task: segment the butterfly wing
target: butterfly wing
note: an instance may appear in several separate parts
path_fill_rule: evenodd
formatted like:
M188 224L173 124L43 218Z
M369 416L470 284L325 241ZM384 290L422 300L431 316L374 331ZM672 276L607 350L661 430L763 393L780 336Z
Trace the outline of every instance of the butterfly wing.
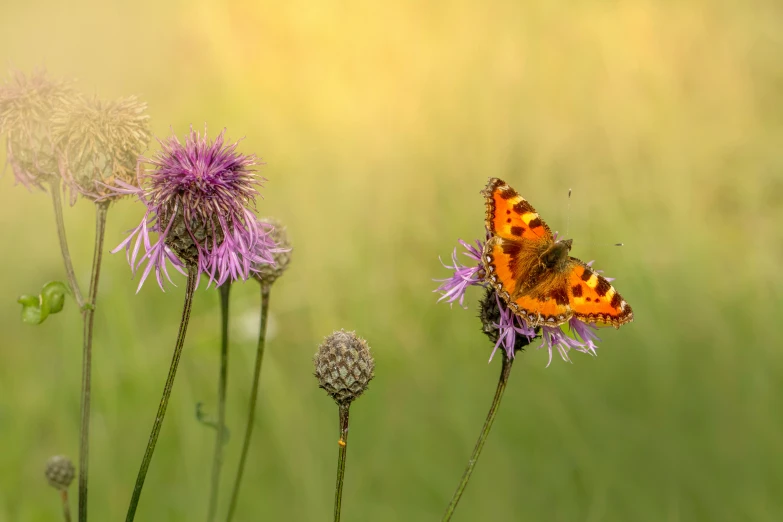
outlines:
M489 234L513 241L522 242L548 243L553 241L553 236L548 226L541 219L533 207L520 195L502 180L492 177L482 193L485 197L486 211L486 229Z
M623 299L606 278L598 274L583 262L575 258L569 258L568 283L567 289L570 304L575 316L584 322L611 325L618 329L620 325L633 320L633 312L631 306Z

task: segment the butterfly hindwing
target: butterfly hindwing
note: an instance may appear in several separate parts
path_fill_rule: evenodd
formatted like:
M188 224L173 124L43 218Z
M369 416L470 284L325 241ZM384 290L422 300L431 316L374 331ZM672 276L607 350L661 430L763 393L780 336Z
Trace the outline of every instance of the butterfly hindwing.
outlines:
M616 328L633 319L633 312L629 304L623 299L606 278L597 273L584 263L574 257L570 258L568 284L569 299L575 315L582 321L611 325Z

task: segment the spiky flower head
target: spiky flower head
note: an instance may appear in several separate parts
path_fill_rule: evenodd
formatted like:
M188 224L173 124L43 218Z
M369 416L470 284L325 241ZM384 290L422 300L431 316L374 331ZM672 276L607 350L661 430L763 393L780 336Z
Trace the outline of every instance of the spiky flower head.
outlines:
M474 245L459 240L465 250L464 255L471 260L470 264L464 265L459 262L456 248L453 252L451 265L443 263L445 267L453 272L451 277L444 279L435 279L442 284L434 291L442 294L439 301L456 302L464 306L465 291L471 286L479 286L488 289L482 301L480 315L483 330L495 344L490 361L498 347L503 348L509 358L513 358L517 350L531 342L539 334L543 340L537 348L546 348L549 353L549 362L547 366L551 363L553 352L557 351L563 360L570 362L569 351L574 350L595 355L597 347L595 343L599 339L595 333L595 324L583 322L575 316L571 317L567 323L570 330L570 336L559 326L540 325L535 328L530 327L525 319L515 314L491 289L481 259L484 243L477 240Z
M50 79L44 70L36 70L28 76L19 71L11 71L11 78L0 87L0 134L6 134L7 157L17 181L29 189L36 188L43 190L45 185L61 177L63 166L60 148L53 135L52 126L53 115L67 107L75 96L75 92L70 83L63 80ZM75 201L74 193L71 201Z
M276 247L273 253L274 264L262 263L256 267L257 271L253 273L253 277L261 283L270 285L280 277L284 273L291 261L292 247L286 228L278 219L271 217L259 218L259 223L263 226L269 227L269 234Z
M529 327L523 319L514 314L510 310L491 287L486 287L484 296L479 303L479 316L482 326L482 330L494 345L490 360L491 360L499 346L511 346L513 351L506 350L507 356L523 350L525 346L529 345L537 334L537 330Z
M374 360L366 341L352 332L340 330L326 337L314 357L315 373L320 388L324 389L339 405L348 405L366 390L370 381L374 376Z
M62 145L67 167L66 174L70 183L87 198L93 200L111 200L125 194L111 189L117 179L127 185L135 184L139 156L146 150L150 140L149 117L146 113L147 105L133 96L105 102L96 96L81 97L55 113L53 119L53 134L56 141Z
M125 248L134 273L143 265L139 289L153 269L158 283L163 289L162 273L170 280L167 268L168 261L181 273L183 266L194 267L199 275L205 274L219 286L228 280L246 279L263 264L272 264L275 245L266 226L261 225L252 211L260 184L265 180L257 176L253 167L260 164L255 155L246 155L236 151L238 143L226 144L224 139L225 129L212 141L191 128L183 144L175 135L159 142L162 149L151 158L141 160L151 166L141 174L138 188L116 179L117 192L136 194L147 209L142 221L114 251ZM154 242L150 239L150 231L158 235Z
M67 490L75 476L75 469L71 460L65 456L58 455L52 457L46 462L45 475L49 484L53 487L59 490Z

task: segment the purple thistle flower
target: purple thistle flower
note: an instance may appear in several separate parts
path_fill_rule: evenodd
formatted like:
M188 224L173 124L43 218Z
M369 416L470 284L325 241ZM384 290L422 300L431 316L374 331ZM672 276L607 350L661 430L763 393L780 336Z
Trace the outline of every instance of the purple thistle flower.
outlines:
M125 248L128 261L134 273L144 265L137 292L153 270L159 286L163 289L162 274L171 282L166 262L183 274L183 265L197 266L199 276L203 273L218 286L229 280L247 279L262 264L274 264L273 254L277 248L270 235L271 225L261 222L248 207L253 206L258 192L257 187L266 179L257 177L252 167L259 164L255 155L245 155L236 151L238 143L224 144L225 128L212 143L207 139L206 128L203 136L192 128L183 145L175 135L160 141L161 149L153 158L139 160L152 166L139 176L139 188L117 180L115 192L136 195L148 208L141 222L113 252ZM152 242L150 232L157 233L157 240Z
M456 301L465 309L464 298L466 289L471 286L480 286L486 288L486 294L481 303L481 318L484 331L495 344L489 360L491 361L500 346L509 358L514 358L515 352L527 345L539 334L543 341L537 348L546 348L549 353L548 367L551 363L553 352L557 351L564 361L571 362L568 354L571 349L596 356L596 341L600 340L595 333L597 327L592 323L587 323L574 316L569 319L568 324L571 333L570 337L560 326L539 325L534 328L529 325L526 320L513 312L489 285L485 278L486 272L482 264L481 256L484 246L483 242L476 240L474 246L460 239L459 243L467 250L462 253L474 261L473 265L463 265L458 262L456 247L452 255L452 265L442 264L454 273L450 278L434 280L442 283L435 291L442 294L438 302L445 300L451 304Z
M465 249L464 255L473 260L473 265L469 266L461 265L457 257L457 247L453 250L451 258L453 265L448 265L441 260L441 264L446 268L455 271L451 277L444 279L435 279L435 281L443 283L433 292L441 292L442 296L438 300L438 302L445 300L451 305L457 300L462 308L467 308L464 304L464 295L466 290L470 285L483 285L483 268L481 265L481 253L483 249L483 245L480 241L476 240L476 246L469 244L463 240L458 241Z

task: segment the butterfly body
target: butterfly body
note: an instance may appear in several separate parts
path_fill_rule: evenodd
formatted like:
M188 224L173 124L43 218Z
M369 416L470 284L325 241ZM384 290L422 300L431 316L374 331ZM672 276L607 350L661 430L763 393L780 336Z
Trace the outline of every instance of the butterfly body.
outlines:
M578 259L569 256L573 240L555 240L549 228L530 204L512 188L498 178L491 178L483 193L486 205L486 226L488 238L481 257L489 282L511 310L524 319L531 326L559 326L575 316L584 322L611 325L617 327L633 319L632 309L606 279Z

